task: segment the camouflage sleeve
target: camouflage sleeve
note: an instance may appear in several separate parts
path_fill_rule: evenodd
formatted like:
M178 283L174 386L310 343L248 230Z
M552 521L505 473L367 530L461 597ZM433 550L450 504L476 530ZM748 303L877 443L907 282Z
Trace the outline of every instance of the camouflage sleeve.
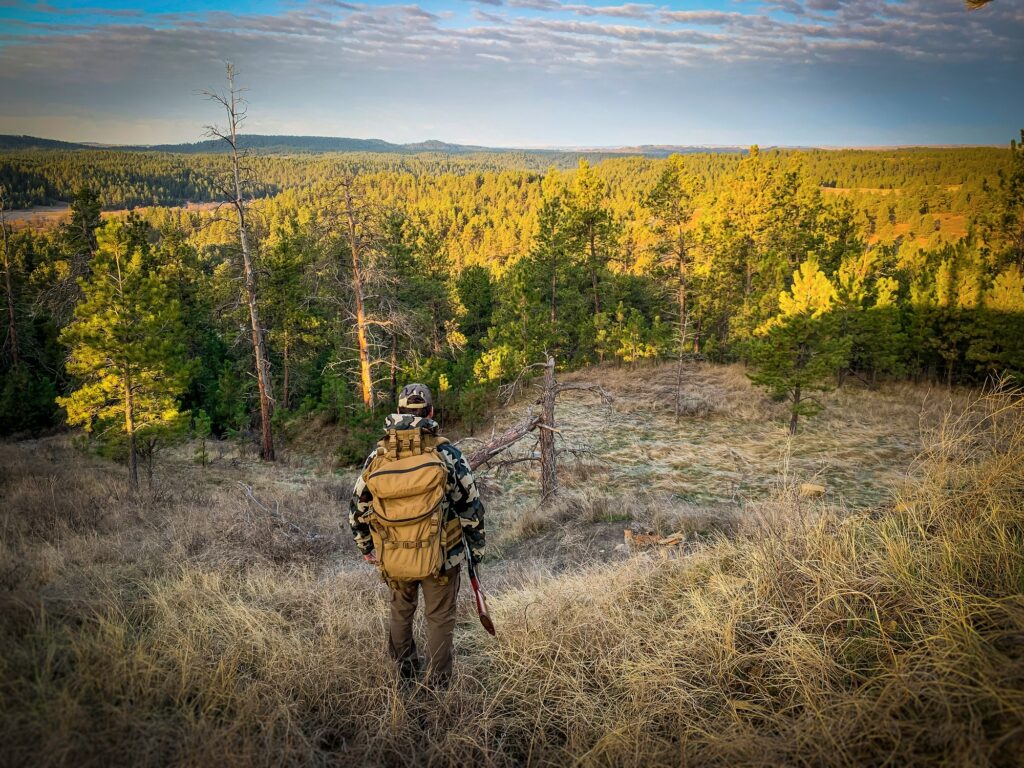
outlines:
M479 563L484 554L485 546L484 508L468 462L458 448L448 443L439 447L449 465L448 480L446 491L452 510L459 516L465 538L475 563Z
M372 496L366 486L361 470L355 482L349 506L349 523L355 543L360 552L365 555L370 553L374 548L369 525L364 521L363 516L372 509ZM368 457L363 466L364 470L376 455L376 448Z

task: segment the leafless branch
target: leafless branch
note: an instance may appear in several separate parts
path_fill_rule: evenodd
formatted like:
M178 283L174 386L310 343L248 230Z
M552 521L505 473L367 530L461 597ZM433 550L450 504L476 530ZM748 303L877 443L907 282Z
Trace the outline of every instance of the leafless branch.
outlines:
M540 416L534 416L531 408L525 418L509 429L485 443L467 457L471 469L475 469L489 462L493 457L502 452L534 430L540 422Z
M253 493L252 487L241 482L236 483L241 488L246 499L251 505L268 515L276 522L290 531L310 541L318 541L323 537L319 534L307 532L301 527L283 517L279 511L278 505L275 505L275 509L270 509L256 498Z

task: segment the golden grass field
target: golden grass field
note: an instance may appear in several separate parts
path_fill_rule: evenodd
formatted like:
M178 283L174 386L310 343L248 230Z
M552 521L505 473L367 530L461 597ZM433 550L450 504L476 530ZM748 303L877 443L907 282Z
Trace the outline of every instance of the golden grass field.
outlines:
M789 443L781 414L751 390L738 368L688 368L689 413L677 425L663 397L673 381L671 368L581 371L578 380L599 379L615 397L610 406L567 394L559 413L566 440L590 445L591 453L565 465L562 496L541 505L524 464L488 477L488 528L495 555L482 567L499 636L485 635L465 598L459 610L457 676L448 691L397 687L383 649L387 592L351 547L343 519L352 471L331 472L322 460L291 453L269 468L219 446L205 469L180 452L160 465L153 488L134 497L127 492L123 468L84 453L67 437L0 445L0 763L7 765L518 765L699 766L1020 765L1024 758L1024 405L1013 393L978 395L902 385L874 392L848 388L827 397L827 409ZM625 528L687 531L689 545L676 557L617 552L610 546ZM821 500L800 499L796 485L813 477L830 489ZM247 500L238 483L246 483L275 518Z

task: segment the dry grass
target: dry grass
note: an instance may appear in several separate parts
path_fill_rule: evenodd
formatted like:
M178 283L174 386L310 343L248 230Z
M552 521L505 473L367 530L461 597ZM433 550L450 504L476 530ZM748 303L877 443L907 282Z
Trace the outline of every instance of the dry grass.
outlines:
M1024 404L1010 395L993 395L930 431L915 469L883 506L849 516L833 505L802 502L785 482L754 504L733 538L718 537L677 561L643 556L554 575L537 568L506 569L491 602L499 632L496 641L483 634L466 603L460 606L458 674L450 691L400 690L390 678L383 650L385 592L332 533L343 483L327 488L288 469L263 469L256 495L320 540L298 535L254 512L230 481L234 474L180 472L173 488L134 499L120 492L121 470L79 457L60 444L0 445L0 554L2 558L0 698L3 763L15 765L569 765L1020 765L1024 755ZM548 513L554 525L583 530L617 508L585 485L602 477L588 469ZM654 490L632 513L641 516L670 504Z

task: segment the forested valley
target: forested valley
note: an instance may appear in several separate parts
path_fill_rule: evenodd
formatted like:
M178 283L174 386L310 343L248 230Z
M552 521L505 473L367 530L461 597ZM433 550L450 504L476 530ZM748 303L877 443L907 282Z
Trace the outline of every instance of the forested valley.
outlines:
M273 424L286 425L315 413L347 428L337 454L342 464L358 461L402 381L423 380L437 392L440 419L474 431L499 385L550 353L562 370L599 362L632 368L661 360L741 361L770 397L787 402L792 431L819 407L814 391L902 378L975 385L1024 369L1024 149L1013 142L1009 149L757 150L739 154L699 153L660 158L529 155L251 154L241 159L241 198L245 203L256 305L264 337ZM232 206L186 209L182 203L225 201L231 157L150 152L23 150L0 156L0 181L6 210L67 200L70 214L50 227L4 223L4 338L0 388L0 434L32 434L69 424L85 426L103 451L124 458L126 429L142 457L168 441L211 434L249 440L259 433L260 403L237 219Z

